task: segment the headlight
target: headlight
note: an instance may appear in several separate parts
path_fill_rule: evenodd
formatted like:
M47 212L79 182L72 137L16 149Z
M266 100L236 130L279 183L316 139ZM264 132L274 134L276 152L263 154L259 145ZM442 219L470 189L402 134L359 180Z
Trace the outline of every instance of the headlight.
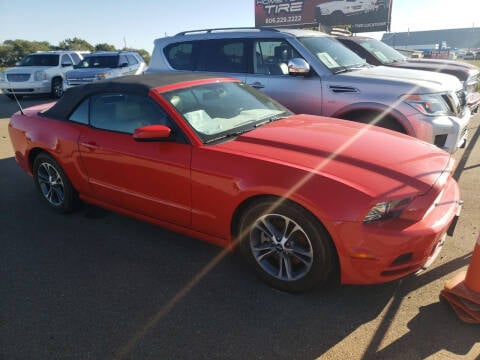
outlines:
M398 217L401 213L408 205L412 200L412 198L406 198L387 202L381 202L372 207L368 213L363 220L364 223L368 223L376 221L384 220L390 218Z
M34 74L34 79L35 81L39 81L46 80L47 76L46 78L46 72L44 71L36 71Z
M426 115L432 116L439 115L448 115L451 111L448 105L441 95L435 94L429 94L425 95L407 95L403 97L404 101L411 106L420 112Z
M102 80L108 78L110 76L110 72L103 72L105 73L101 73L97 74L97 76L98 80Z
M480 91L480 79L475 76L476 77L471 77L467 79L464 83L464 90L468 93L477 92L475 91Z

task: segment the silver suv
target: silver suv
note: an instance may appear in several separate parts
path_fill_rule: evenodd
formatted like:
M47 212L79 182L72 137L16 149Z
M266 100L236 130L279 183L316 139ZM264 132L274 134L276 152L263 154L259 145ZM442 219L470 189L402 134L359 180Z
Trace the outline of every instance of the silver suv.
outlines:
M63 94L63 81L65 73L69 70L73 69L74 65L81 61L83 55L79 52L73 51L50 51L46 52L37 52L28 55L13 68L8 69L0 73L0 88L8 97L13 99L14 93L18 98L25 95L42 94L49 94L54 98L60 98Z
M86 55L81 62L76 65L73 70L68 71L65 78L64 88L66 89L70 87L99 80L107 79L129 75L135 75L142 74L146 68L145 62L138 52L130 51L116 51L114 52L97 52Z
M370 66L362 59L331 36L317 31L292 29L208 29L180 33L174 36L156 39L148 72L175 71L197 71L219 73L223 76L231 76L263 91L297 113L307 113L347 119L362 122L369 122L425 140L451 152L466 142L467 130L470 114L462 84L454 76L417 70Z

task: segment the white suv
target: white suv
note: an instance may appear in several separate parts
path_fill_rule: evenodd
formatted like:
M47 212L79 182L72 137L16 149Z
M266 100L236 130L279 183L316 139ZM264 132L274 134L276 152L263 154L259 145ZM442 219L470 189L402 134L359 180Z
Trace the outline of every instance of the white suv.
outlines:
M73 69L74 65L81 61L83 57L81 53L74 51L49 51L47 52L38 52L28 55L13 68L8 69L0 73L0 88L4 94L13 99L14 94L19 98L25 95L42 94L49 94L54 98L60 98L63 94L63 81L66 71Z
M66 89L70 87L100 80L107 79L129 75L138 75L143 73L146 68L146 63L138 52L132 51L112 51L108 52L98 52L85 55L82 61L75 66L73 70L68 71L65 77L64 88Z

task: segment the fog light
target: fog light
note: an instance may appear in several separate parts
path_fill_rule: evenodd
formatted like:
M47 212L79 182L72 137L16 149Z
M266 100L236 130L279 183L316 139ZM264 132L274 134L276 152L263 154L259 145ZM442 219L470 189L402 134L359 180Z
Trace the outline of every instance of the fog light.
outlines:
M444 147L447 139L447 134L442 134L444 135L439 135L435 136L434 142L434 146L435 145L439 147Z

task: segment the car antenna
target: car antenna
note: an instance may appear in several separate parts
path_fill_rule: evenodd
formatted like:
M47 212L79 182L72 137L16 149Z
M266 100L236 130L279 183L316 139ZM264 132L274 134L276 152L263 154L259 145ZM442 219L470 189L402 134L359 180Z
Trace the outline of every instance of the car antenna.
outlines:
M23 109L17 97L13 88L11 88L11 91L18 106L21 114L24 115L25 115L23 111Z

